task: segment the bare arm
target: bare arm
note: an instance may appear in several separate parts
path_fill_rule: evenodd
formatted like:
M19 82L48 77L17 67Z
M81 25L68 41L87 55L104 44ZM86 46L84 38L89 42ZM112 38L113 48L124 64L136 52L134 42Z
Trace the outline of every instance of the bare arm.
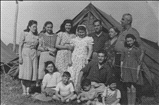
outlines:
M102 100L103 105L106 105L105 101L105 97L103 95Z
M87 59L90 59L91 56L93 51L93 45L91 43L88 47L88 52Z
M57 37L57 38L56 42L55 47L62 50L63 49L64 50L68 50L70 48L67 46L60 45L61 40L60 37Z

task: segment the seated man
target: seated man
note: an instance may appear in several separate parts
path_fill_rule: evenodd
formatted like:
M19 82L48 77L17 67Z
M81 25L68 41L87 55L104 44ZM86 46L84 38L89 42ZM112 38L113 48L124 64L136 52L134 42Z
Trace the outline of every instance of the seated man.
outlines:
M95 91L102 92L103 92L105 87L105 85L103 84L107 83L107 81L112 75L110 68L110 64L109 66L108 62L106 62L106 55L105 51L99 51L98 54L98 61L92 61L87 64L80 72L79 74L78 81L76 88L76 91L79 92L81 88L81 82L83 75L86 75L85 79L86 78L90 80L91 80L91 85L97 90Z

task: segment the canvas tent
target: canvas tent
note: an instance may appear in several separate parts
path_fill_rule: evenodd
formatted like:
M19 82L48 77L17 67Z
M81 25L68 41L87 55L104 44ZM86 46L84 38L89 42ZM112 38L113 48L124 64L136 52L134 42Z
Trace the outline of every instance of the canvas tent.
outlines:
M2 71L6 73L6 68L9 69L11 68L9 64L9 62L13 61L15 59L19 57L11 50L0 40L1 42L1 70L4 70Z
M74 19L73 17L73 28L74 32L79 24L84 24L86 25L89 32L89 33L93 32L93 22L95 19L99 19L103 22L102 27L103 25L103 30L107 32L110 27L114 26L121 30L122 28L119 22L115 20L112 16L105 13L99 9L94 6L94 5L90 3L90 4L83 9ZM145 76L151 85L152 85L154 82L156 86L159 86L159 54L159 50L157 44L144 38L140 38L142 39L142 44L146 51L145 54L143 66ZM155 45L155 47L152 46Z

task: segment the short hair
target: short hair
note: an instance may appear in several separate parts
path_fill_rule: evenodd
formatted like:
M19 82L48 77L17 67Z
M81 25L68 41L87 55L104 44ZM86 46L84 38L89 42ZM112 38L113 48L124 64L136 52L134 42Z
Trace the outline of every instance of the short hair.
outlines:
M97 19L97 21L96 19L93 23L93 25L97 22L101 23L99 24L102 25L102 21Z
M117 78L113 76L114 77L109 78L108 83L107 81L107 85L111 85L112 83L116 83L117 85Z
M91 84L91 83L90 79L84 79L81 84L82 90L84 87L85 86L90 86Z
M98 53L102 53L106 56L107 56L107 52L104 50L100 50L96 53L100 54Z
M48 71L46 69L49 64L52 64L54 68L54 71L52 72L56 72L57 70L56 66L55 65L52 61L49 61L45 62L45 70L46 74Z
M70 78L71 76L71 74L69 72L65 71L62 76L62 77L66 77Z
M132 23L132 19L133 21L132 15L130 13L126 13L122 15L125 16L129 16L128 22L129 20L131 25Z
M128 47L126 40L128 38L133 38L131 39L135 40L134 45L137 47L139 47L139 45L137 41L135 36L132 34L127 34L125 38L125 41L124 46L127 47Z

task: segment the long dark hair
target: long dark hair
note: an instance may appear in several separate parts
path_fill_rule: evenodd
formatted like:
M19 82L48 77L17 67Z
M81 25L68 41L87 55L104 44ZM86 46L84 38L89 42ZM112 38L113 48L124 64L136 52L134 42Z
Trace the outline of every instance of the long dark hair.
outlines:
M27 28L23 31L25 32L29 32L30 31L29 27L30 27L34 24L38 25L37 24L37 21L33 20L30 20L28 23ZM35 33L32 34L36 35L38 34L38 33L37 29Z
M125 38L124 46L127 47L129 47L126 41L127 38L133 38L131 39L135 40L134 45L135 47L139 47L139 45L137 41L136 42L136 37L132 34L127 34Z
M51 24L53 27L53 23L51 21L47 21L47 23L46 21L41 32L39 33L45 33L46 32L46 28L45 27L49 24ZM51 34L53 34L53 31L51 29Z
M74 33L72 32L73 24L73 23L71 19L67 19L65 20L64 20L60 27L60 31L63 32L65 32L65 27L66 23L70 23L71 24L71 28L70 33Z
M54 68L54 69L53 73L58 71L55 65L52 61L48 61L46 62L45 63L45 73L48 73L48 69L47 71L46 69L49 64L52 64Z

